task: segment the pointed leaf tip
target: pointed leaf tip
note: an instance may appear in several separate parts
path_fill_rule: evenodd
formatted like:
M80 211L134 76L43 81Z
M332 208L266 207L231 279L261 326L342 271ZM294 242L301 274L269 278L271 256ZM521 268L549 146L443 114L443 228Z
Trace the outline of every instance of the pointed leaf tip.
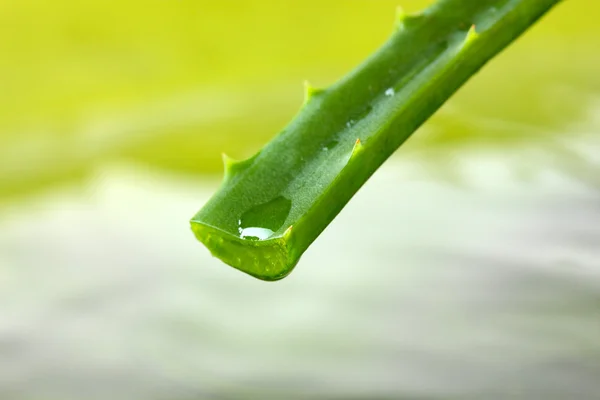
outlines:
M472 42L476 40L479 36L479 34L476 29L476 27L473 23L468 31L465 39L465 43L467 44Z
M396 23L397 29L403 29L409 26L410 24L422 19L423 15L422 13L418 13L410 14L406 12L402 6L397 6L396 11Z
M316 88L312 86L308 80L305 80L304 83L305 98L304 100L305 104L309 102L311 98L315 97L316 96L325 91L322 89Z
M235 160L227 155L227 154L223 152L221 155L222 157L223 163L226 168L230 165L234 164L237 161Z
M234 167L237 162L237 161L230 157L225 153L224 152L220 155L222 155L222 162L223 160L225 178L226 178L231 174Z
M260 153L260 152L248 159L240 161L230 157L226 154L222 152L222 156L225 172L225 180L245 170L251 166Z
M362 151L364 146L363 145L359 137L356 141L355 143L351 154L351 158L353 158Z
M396 20L398 23L402 23L406 17L407 15L403 7L401 6L397 6L396 9Z
M288 240L289 239L291 235L293 230L293 226L290 226L284 233L283 235L284 239Z

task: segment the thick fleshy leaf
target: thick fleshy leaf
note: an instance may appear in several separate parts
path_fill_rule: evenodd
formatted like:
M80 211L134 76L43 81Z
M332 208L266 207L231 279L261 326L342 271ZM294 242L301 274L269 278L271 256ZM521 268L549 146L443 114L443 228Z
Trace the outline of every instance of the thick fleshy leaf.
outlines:
M327 89L316 89L307 84L305 102L295 119L256 155L248 160L237 163L225 157L225 179L219 190L190 222L196 236L214 255L233 267L263 280L278 280L289 274L305 251L381 164L459 88L487 62L525 31L560 0L441 0L418 15L408 15L399 9L396 30L387 43L349 75Z

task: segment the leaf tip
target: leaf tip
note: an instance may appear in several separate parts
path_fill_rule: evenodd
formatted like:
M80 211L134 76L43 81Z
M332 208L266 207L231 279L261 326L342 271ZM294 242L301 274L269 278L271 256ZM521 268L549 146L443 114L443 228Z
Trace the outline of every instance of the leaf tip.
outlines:
M473 42L479 37L479 33L477 32L476 25L473 24L469 29L466 36L465 40L465 44L467 45Z
M358 155L362 151L364 147L359 137L357 139L352 150L351 157L351 159Z
M224 167L225 178L226 177L230 175L234 167L237 162L236 160L230 157L225 153L224 152L221 154Z
M396 19L397 23L402 23L405 19L407 15L406 12L402 6L398 5L396 8Z
M227 155L225 152L222 152L221 154L223 162L223 163L227 168L227 166L232 164L235 163L235 160Z
M283 237L286 241L290 239L293 230L293 226L291 226L284 232Z
M423 16L422 13L418 13L410 14L406 12L402 6L397 6L396 11L396 26L399 31L409 26L410 24L420 20Z
M304 102L305 104L309 102L312 98L324 92L324 89L316 88L310 84L309 80L305 80L304 83L304 91L305 95L304 98Z
M240 161L230 157L226 154L222 152L222 158L224 166L225 174L225 180L245 170L251 166L260 153L260 152L248 159Z

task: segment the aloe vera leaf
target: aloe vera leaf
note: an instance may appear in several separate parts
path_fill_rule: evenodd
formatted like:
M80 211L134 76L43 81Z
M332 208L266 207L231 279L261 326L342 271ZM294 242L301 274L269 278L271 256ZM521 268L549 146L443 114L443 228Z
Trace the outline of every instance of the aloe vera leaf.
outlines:
M278 280L288 275L306 250L382 163L460 87L488 61L519 36L561 0L441 0L419 14L408 15L399 10L396 29L388 41L361 65L345 77L327 89L316 89L306 84L305 102L296 117L277 136L252 158L238 162L224 156L225 178L220 188L208 202L191 220L191 227L196 237L218 258L237 269L263 280Z

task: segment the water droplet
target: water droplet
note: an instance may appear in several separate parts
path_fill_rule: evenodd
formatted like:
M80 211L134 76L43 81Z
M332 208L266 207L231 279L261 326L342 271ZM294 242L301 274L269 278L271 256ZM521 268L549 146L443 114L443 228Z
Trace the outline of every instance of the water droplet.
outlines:
M391 97L395 95L395 91L394 88L389 88L385 91L385 95L389 97Z
M255 227L251 227L247 228L243 228L240 233L240 236L242 239L258 241L261 240L265 240L272 236L274 232L270 229Z
M356 122L357 121L355 121L351 119L352 120L349 120L346 124L347 127L349 128L353 126Z
M282 227L288 216L291 209L291 200L280 196L266 203L260 204L251 208L242 215L238 221L238 230L241 238L249 240L266 240Z
M244 228L240 230L240 237L243 239L257 241L261 240L265 240L272 236L274 232L265 228L251 227L249 228Z

